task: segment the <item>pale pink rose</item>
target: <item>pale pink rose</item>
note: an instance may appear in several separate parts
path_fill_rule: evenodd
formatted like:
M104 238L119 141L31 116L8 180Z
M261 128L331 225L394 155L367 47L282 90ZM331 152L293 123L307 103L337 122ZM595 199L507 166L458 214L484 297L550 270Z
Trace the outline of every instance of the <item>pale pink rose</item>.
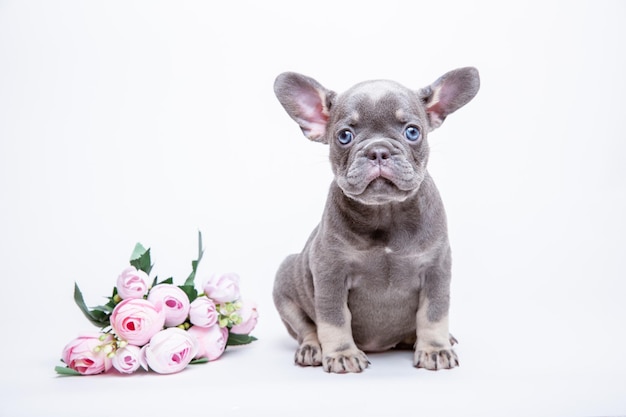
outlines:
M133 299L142 298L147 291L149 278L145 272L138 270L133 266L129 266L128 268L124 269L118 277L116 286L117 292L121 299Z
M84 375L90 375L97 374L108 371L111 366L111 359L107 357L107 353L99 347L113 341L113 336L109 334L105 336L103 341L99 340L102 334L98 333L91 333L82 335L68 343L63 350L62 355L63 362L70 368Z
M237 313L241 316L242 320L240 324L232 326L231 332L237 334L242 334L246 335L250 333L256 326L258 319L258 314L257 307L256 303L252 302L248 302L244 301L242 307Z
M112 365L115 369L121 373L129 374L135 372L139 368L140 364L140 358L141 350L139 347L132 345L127 345L126 347L117 349L115 355L112 359Z
M210 327L216 324L218 320L218 313L214 302L210 299L204 296L195 299L191 304L189 315L190 321L193 325L203 327Z
M179 372L187 366L196 355L199 347L198 341L194 335L176 327L172 327L161 331L152 337L149 343L142 350L142 365L146 370L150 369L161 374L167 374Z
M119 303L114 309L110 317L110 322L113 330L119 338L126 341L130 344L138 346L142 346L148 342L151 338L163 328L165 319L165 314L161 304L155 304L149 301L141 299L126 299Z
M206 358L210 361L216 360L221 356L225 349L228 338L228 328L222 328L216 324L214 326L206 328L207 327L192 326L187 332L195 336L199 343L199 349L195 357L196 358Z
M204 293L216 303L223 303L236 301L240 298L239 279L239 275L232 273L227 274L211 276L204 286Z
M190 305L189 299L185 292L175 285L169 284L160 284L153 287L150 291L147 299L155 304L162 303L165 315L165 326L168 327L176 326L182 324L186 319L189 313Z

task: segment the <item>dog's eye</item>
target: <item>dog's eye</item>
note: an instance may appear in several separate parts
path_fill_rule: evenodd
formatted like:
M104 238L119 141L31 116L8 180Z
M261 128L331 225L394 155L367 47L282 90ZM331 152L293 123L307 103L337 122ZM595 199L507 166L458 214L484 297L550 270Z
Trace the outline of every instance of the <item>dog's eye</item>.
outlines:
M420 129L414 126L409 126L405 129L404 134L405 138L409 141L414 142L418 141L420 137Z
M353 133L349 130L346 129L339 132L337 136L337 139L341 144L346 145L350 143L353 139Z

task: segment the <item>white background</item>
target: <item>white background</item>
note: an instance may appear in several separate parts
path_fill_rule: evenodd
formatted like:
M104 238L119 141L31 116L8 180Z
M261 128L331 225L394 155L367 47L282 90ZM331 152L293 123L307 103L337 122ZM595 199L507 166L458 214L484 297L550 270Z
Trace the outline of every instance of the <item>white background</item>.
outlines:
M582 416L626 414L625 247L626 223L626 4L619 1L560 2L326 1L306 2L0 1L0 223L1 335L0 416L10 416L198 415L466 415ZM272 275L286 254L299 251L320 217L331 175L325 146L307 141L273 96L272 81L283 70L301 71L339 92L364 79L389 78L415 88L425 86L450 69L471 64L481 70L482 87L476 98L428 137L432 148L430 168L446 204L454 261L450 329L459 340L460 369L433 373L413 368L409 351L370 355L372 366L360 375L331 375L291 364L296 344L287 336L271 302ZM198 229L204 233L206 251L199 280L214 272L238 271L245 297L259 301L261 318L255 334L260 340L251 346L228 350L221 360L174 375L56 377L54 371L64 345L79 333L92 329L71 300L74 282L80 285L89 305L100 304L109 293L137 241L152 249L155 273L182 283L196 254Z

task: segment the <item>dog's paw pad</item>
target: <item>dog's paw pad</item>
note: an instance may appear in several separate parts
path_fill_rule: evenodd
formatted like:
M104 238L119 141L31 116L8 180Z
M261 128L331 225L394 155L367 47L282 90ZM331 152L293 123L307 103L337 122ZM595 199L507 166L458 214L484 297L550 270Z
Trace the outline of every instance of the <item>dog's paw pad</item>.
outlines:
M414 366L418 368L424 368L429 370L450 369L459 366L458 358L455 352L451 349L443 349L441 350L419 350L415 352L414 362Z
M316 344L310 344L306 343L301 345L300 345L295 355L295 363L301 366L320 366L322 363L322 356L321 347Z
M370 363L365 354L361 351L355 348L340 351L324 356L323 363L324 370L327 372L338 373L357 373L361 372L368 367Z

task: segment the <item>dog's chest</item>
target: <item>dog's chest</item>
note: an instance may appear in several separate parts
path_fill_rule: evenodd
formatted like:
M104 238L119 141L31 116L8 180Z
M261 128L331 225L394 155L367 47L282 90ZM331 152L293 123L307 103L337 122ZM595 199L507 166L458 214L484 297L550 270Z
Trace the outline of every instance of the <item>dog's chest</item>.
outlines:
M348 304L352 317L352 324L355 341L368 351L385 350L401 342L415 332L415 317L418 306L418 298L424 274L432 257L426 252L422 252L415 248L406 247L398 249L390 245L381 245L356 253L349 264L347 281L348 291Z
M416 224L407 222L396 223L392 221L386 221L384 227L354 231L343 248L343 254L346 259L348 267L348 287L354 289L361 289L375 291L418 290L419 284L419 272L431 261L428 249L420 246L420 230ZM379 216L378 223L384 223ZM393 217L389 213L386 217Z

